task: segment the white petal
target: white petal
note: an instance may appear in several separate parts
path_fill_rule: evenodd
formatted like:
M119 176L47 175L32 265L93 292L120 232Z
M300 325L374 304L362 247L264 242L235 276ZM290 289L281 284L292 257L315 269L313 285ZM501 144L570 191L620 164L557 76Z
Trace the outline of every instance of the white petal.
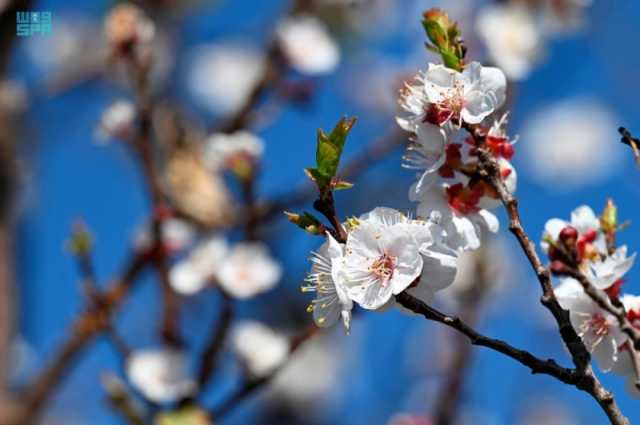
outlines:
M199 271L193 268L189 262L183 261L173 266L170 270L169 280L173 289L178 293L185 295L192 295L200 291L205 287L207 282L206 277L202 275Z
M385 207L377 207L371 211L361 215L358 220L364 221L368 221L376 223L381 225L388 226L395 225L393 224L404 222L407 220L406 216L400 212L394 209Z
M506 99L507 80L503 72L499 68L491 67L483 67L481 70L481 85L483 90L488 93L491 93L494 101L493 108L498 109L502 107Z
M269 375L281 366L289 355L289 341L282 335L277 333L268 327L258 322L248 321L239 324L234 328L231 337L232 344L235 351L241 359L247 371L255 378L261 378Z
M494 233L498 232L499 228L499 221L497 217L492 213L483 209L478 212L478 216L482 217L483 223L490 232Z
M571 214L571 222L572 226L578 230L579 234L583 234L590 230L598 230L600 227L599 219L596 216L591 208L585 205L583 205L573 210Z

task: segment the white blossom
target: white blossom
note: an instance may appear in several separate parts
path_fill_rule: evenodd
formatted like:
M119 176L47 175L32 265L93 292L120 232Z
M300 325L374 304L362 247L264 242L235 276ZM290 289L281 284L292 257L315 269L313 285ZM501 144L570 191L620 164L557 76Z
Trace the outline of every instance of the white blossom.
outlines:
M619 348L626 342L626 337L619 328L617 320L613 315L602 309L586 294L578 281L572 278L564 278L555 290L555 294L562 308L569 310L571 324L582 339L585 345L603 371L609 371L619 359Z
M524 6L512 4L487 5L481 9L476 22L477 32L484 42L492 59L505 73L510 79L519 80L526 78L540 57L542 52L543 38L536 21L536 19L531 10Z
M603 259L599 258L588 262L584 268L585 275L594 286L599 289L607 289L622 278L632 267L637 253L633 254L627 258L627 246L619 246L613 254L607 256Z
M263 74L265 65L264 55L255 48L231 42L216 45L199 47L192 52L187 83L189 91L202 106L217 114L226 114L235 112L241 107Z
M310 307L313 311L314 322L321 327L327 327L332 326L341 318L347 332L350 328L351 314L353 303L349 297L343 282L343 269L344 245L338 243L331 235L327 233L327 240L317 251L313 253L310 259L313 265L310 273L305 280L309 284L302 288L303 292L316 291L316 297Z
M583 241L584 244L588 243L592 245L596 253L606 255L607 251L605 236L601 231L599 218L595 214L589 206L583 205L578 207L571 212L571 220L567 221L562 219L555 218L551 219L546 222L541 245L546 254L550 247L550 242L557 243L561 231L568 226L575 228L578 233L578 242Z
M231 134L217 133L210 136L205 143L203 153L204 161L208 168L213 171L218 171L224 167L229 165L235 159L242 156L257 162L261 157L264 150L264 141L253 133L245 130L241 130Z
M472 62L461 72L448 68L443 65L430 64L426 72L420 72L411 84L406 84L400 99L400 106L409 113L409 117L400 117L396 120L402 128L408 131L415 132L419 123L427 121L433 124L442 125L451 121L459 126L462 121L472 124L477 124L503 105L506 98L506 77L500 69L492 67L483 67L479 62Z
M136 116L136 109L132 102L128 100L118 100L108 107L103 113L98 131L98 136L101 141L110 138L116 138L125 140L132 135L133 128Z
M290 349L290 345L286 337L276 332L262 323L253 321L247 321L237 324L233 331L231 338L233 348L239 357L246 371L254 378L262 378L271 375L284 363L288 356Z
M340 49L330 34L325 24L317 18L309 15L300 15L286 19L280 23L277 29L277 36L284 54L291 66L302 73L312 75L328 73L334 70L340 61Z
M443 228L447 236L447 243L449 247L461 251L478 249L481 244L482 229L486 229L493 233L498 232L499 224L497 217L487 210L480 208L479 204L482 194L475 193L460 183L455 185L442 184L434 185L416 193L415 185L411 188L409 194L410 200L419 202L417 210L418 217L427 218L436 216L439 223Z
M359 219L356 227L350 231L346 244L344 259L344 283L350 298L366 309L377 309L388 303L394 295L401 293L420 276L423 266L423 260L419 251L422 245L405 224L406 218L397 211L387 208L378 208ZM426 226L424 236L428 239L432 238Z
M570 99L555 103L545 105L529 117L521 133L522 139L527 141L523 145L527 168L531 175L548 188L559 190L566 190L588 185L605 179L616 171L623 151L610 148L603 140L609 140L612 134L616 134L616 119L609 109L594 101L582 99Z
M147 398L153 402L162 403L174 402L191 394L195 388L195 383L187 376L185 354L180 350L165 348L163 349L147 349L135 351L129 355L126 361L126 368L127 376L131 384Z
M213 237L195 247L188 257L174 265L170 270L170 282L174 290L179 293L185 295L191 295L197 293L206 286L208 282L215 274L225 260L228 249L226 241L220 237Z
M638 371L632 359L632 353L629 349L628 344L621 347L619 359L612 369L612 372L625 378L626 382L625 388L630 395L636 399L640 399L640 390L636 385L638 378ZM632 326L640 329L640 296L625 294L619 297L627 313L627 317Z
M179 251L183 249L195 239L195 230L190 224L183 220L175 218L170 218L162 222L161 228L162 244L171 252ZM142 250L151 248L153 238L151 224L146 224L137 231L134 237L134 244L137 249Z
M335 341L327 341L326 337L319 336L309 341L300 347L274 378L271 385L272 395L290 403L291 407L306 418L317 409L322 413L327 413L323 409L332 399L340 396L344 376L339 375L341 368L345 363L346 353L341 352Z
M232 247L226 259L219 267L216 275L219 285L226 293L235 298L246 299L267 291L274 287L280 279L282 274L281 265L270 254L267 246L262 243L254 242L241 242Z
M403 165L406 168L420 170L422 171L417 182L415 189L418 192L432 184L438 178L436 173L446 160L445 149L447 142L447 133L440 127L430 123L426 122L415 125L415 135L412 139L412 144L407 148L407 152L403 157L404 162Z

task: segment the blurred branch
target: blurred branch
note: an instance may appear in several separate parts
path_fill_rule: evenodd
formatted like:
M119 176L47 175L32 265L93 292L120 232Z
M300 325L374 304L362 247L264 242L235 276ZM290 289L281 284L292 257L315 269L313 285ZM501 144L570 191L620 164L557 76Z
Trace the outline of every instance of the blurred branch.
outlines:
M21 425L30 424L34 422L58 386L76 362L79 356L96 335L103 331L108 327L111 318L133 286L138 276L150 259L146 252L138 252L131 257L120 278L116 279L107 292L99 297L100 302L90 304L85 311L73 322L71 334L46 367L27 387L16 399L17 406L12 409L0 410L0 425Z
M217 407L210 412L211 417L218 423L225 416L233 410L240 403L270 382L277 375L279 371L283 369L292 358L295 352L308 340L318 333L319 329L314 325L312 325L303 332L291 340L288 360L284 363L276 370L269 375L258 379L249 379L239 388L234 392Z
M117 412L131 425L145 425L142 412L131 397L126 386L118 377L111 375L103 375L102 380L103 386L107 394L107 400L112 408Z
M201 363L198 375L198 385L199 391L203 391L209 380L215 370L218 360L220 356L234 316L232 299L221 291L222 297L222 304L216 326L213 328L208 341L205 346L206 347L201 357Z
M518 241L537 277L543 294L540 302L551 312L558 326L563 341L570 353L577 371L582 378L576 387L590 394L600 405L612 424L617 425L628 425L629 421L621 412L612 394L603 387L594 372L590 364L590 355L582 340L576 332L571 323L568 312L562 308L556 298L548 269L544 267L536 251L535 246L523 228L518 208L518 201L507 189L500 175L500 169L495 159L484 149L486 133L485 129L478 125L471 125L465 124L465 128L475 140L475 145L480 147L477 151L483 177L495 190L506 210L509 218L509 229Z
M9 213L12 200L15 172L15 168L13 164L14 154L14 147L16 143L15 130L16 123L3 110L1 119L3 130L3 134L0 139L0 194L0 400L6 397L7 383L10 367L9 351L13 344L16 300L14 292L12 246L13 242L11 217ZM32 0L14 0L8 1L0 15L0 76L6 77L8 66L16 39L16 11L29 10Z
M283 59L280 50L276 41L272 40L269 44L267 51L265 62L265 69L262 75L250 93L242 106L236 112L213 128L212 132L232 133L236 131L250 126L254 118L253 112L264 96L268 92L270 88L276 85L284 78L283 73L285 72Z
M452 354L453 358L448 366L448 372L445 376L444 383L434 404L435 411L433 416L436 425L450 425L455 423L456 415L462 394L464 382L472 359L472 345L467 342L463 335L453 335L455 347ZM481 307L489 289L490 283L487 271L489 259L484 251L478 251L473 258L476 280L472 285L460 294L459 314L466 323L473 328L477 322Z

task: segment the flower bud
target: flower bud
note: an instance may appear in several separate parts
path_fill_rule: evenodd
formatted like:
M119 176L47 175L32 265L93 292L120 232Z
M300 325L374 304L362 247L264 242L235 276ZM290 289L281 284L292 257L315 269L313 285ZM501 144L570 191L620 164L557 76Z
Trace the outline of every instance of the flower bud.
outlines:
M149 43L153 37L155 31L153 23L146 17L143 11L133 4L127 3L123 3L114 7L107 16L105 22L105 33L108 40L114 48L123 51L128 51L134 46L139 43Z
M566 244L569 243L573 244L577 239L578 235L577 231L574 227L570 226L566 226L566 227L562 229L559 235L559 240Z
M608 199L606 206L600 218L600 222L603 230L606 233L611 233L616 231L617 227L617 207L614 203L612 199Z

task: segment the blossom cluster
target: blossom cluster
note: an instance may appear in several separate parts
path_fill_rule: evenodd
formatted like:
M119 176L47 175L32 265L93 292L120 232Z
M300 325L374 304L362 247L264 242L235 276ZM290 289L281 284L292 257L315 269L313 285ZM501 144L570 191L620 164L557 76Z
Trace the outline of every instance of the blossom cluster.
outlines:
M500 205L496 191L481 177L478 155L479 148L485 149L498 163L502 180L509 191L515 191L516 173L510 161L514 154L513 143L505 133L506 115L498 117L499 109L505 104L507 80L502 70L475 62L464 65L460 57L453 58L447 65L430 63L426 71L422 71L401 91L399 103L404 114L397 118L398 125L410 134L411 143L404 158L404 167L419 171L415 182L409 189L409 199L417 203L416 213L407 215L391 208L381 207L342 223L346 236L341 239L327 231L327 240L311 257L312 267L302 291L316 291L316 298L310 306L317 326L329 326L341 319L348 330L354 302L365 309L380 310L395 305L395 296L404 291L426 302L431 300L434 293L449 286L455 279L459 253L480 248L483 231L496 232L499 227L498 218L488 210ZM483 146L478 146L469 129L480 125L488 129ZM460 48L443 44L440 48L464 52Z
M591 208L584 205L577 208L572 212L570 221L554 218L546 223L541 245L551 261L551 271L560 277L560 283L555 289L555 294L561 306L569 311L572 325L603 371L612 371L626 377L631 385L637 379L633 364L629 338L621 329L617 317L603 308L586 293L581 283L574 277L568 275L573 270L583 274L598 293L615 303L621 303L632 326L639 327L640 297L622 293L624 277L633 265L636 254L628 255L627 245L615 246L615 234L618 229L615 205L610 200L601 216L597 216Z

